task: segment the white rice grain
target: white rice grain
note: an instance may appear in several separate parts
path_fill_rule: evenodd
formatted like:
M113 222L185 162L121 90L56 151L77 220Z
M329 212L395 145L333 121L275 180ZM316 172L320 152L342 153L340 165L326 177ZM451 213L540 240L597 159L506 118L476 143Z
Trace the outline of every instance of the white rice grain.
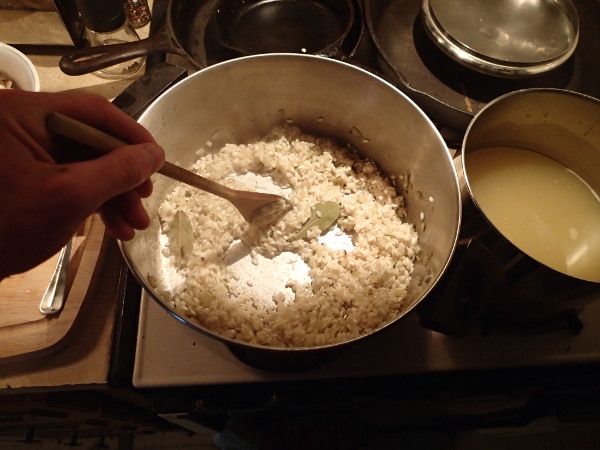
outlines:
M403 198L397 194L390 181L384 178L374 163L329 139L303 134L295 126L285 126L274 129L259 141L243 145L226 144L219 152L198 150L201 156L191 169L201 175L235 188L265 190L255 183L249 187L244 181L268 177L271 181L271 191L287 197L292 207L267 226L247 223L233 206L221 198L181 184L165 198L159 209L163 232L169 237L169 227L178 209L188 214L194 230L193 254L183 260L163 249L168 258L168 264L178 272L178 285L170 290L172 308L189 320L218 334L243 342L278 347L310 347L339 343L368 333L397 317L401 311L418 249L416 227L401 220L406 216ZM319 228L310 228L307 239L289 240L310 217L312 205L325 201L340 202L341 212L333 230L322 237ZM271 271L275 259L277 279L261 278ZM249 257L250 264L240 265L239 259ZM232 248L238 253L232 258Z

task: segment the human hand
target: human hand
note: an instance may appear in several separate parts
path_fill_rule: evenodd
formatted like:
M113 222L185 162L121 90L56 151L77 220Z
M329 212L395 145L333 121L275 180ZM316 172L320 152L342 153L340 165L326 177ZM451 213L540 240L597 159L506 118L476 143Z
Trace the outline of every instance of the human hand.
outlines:
M164 153L147 130L102 97L89 94L55 93L34 93L17 90L0 90L0 224L0 280L9 275L22 272L34 267L56 253L75 233L82 223L93 213L98 211L108 231L117 239L128 240L133 237L136 229L145 229L150 221L140 199L151 195L152 187L149 177L161 167L164 161ZM82 146L53 135L46 129L46 118L50 112L58 112L77 119L132 144L118 149L86 162L79 159L85 150Z

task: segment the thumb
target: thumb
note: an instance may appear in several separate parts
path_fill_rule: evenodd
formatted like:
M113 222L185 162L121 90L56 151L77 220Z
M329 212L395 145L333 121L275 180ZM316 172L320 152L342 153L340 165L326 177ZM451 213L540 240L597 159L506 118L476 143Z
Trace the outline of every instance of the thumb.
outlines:
M165 158L163 149L155 143L142 143L129 145L117 148L95 159L71 164L79 180L84 185L90 196L94 197L99 205L116 196L139 186L162 167Z

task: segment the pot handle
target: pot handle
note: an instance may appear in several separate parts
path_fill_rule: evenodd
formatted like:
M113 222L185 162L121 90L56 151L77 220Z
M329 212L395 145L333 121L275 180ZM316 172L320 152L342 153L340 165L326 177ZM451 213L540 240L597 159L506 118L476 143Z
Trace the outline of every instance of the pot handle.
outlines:
M62 57L59 62L60 69L67 75L81 75L89 73L114 65L156 52L173 52L185 56L182 51L174 47L168 33L161 31L150 37L139 41L133 42L107 45L78 49Z

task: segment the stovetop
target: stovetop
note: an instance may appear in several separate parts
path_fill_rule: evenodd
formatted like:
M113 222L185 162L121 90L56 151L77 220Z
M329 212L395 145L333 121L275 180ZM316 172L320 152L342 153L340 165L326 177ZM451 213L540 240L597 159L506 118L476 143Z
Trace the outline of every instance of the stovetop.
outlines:
M191 328L174 317L147 295L142 294L133 382L137 388L209 385L213 384L267 382L335 378L348 378L440 372L518 368L600 362L600 302L591 303L579 314L583 327L577 335L566 327L540 332L495 329L486 334L486 330L477 327L465 337L453 337L421 327L417 313L411 313L388 328L350 346L338 356L316 368L282 372L256 369L241 362L226 345Z
M257 383L300 380L353 378L387 375L402 375L451 371L488 370L512 368L524 368L585 363L600 363L600 301L592 302L583 309L544 327L531 329L514 329L478 321L472 324L458 337L429 329L417 312L411 313L383 331L350 345L337 355L314 368L287 371L265 370L255 368L241 361L227 345L197 331L175 318L143 292L141 298L133 375L133 386L140 388L177 387L240 383ZM358 47L357 56L368 63L373 61L373 50L368 41ZM149 67L163 60L186 65L181 57L163 56L148 59ZM155 0L153 21L162 16L166 2Z

